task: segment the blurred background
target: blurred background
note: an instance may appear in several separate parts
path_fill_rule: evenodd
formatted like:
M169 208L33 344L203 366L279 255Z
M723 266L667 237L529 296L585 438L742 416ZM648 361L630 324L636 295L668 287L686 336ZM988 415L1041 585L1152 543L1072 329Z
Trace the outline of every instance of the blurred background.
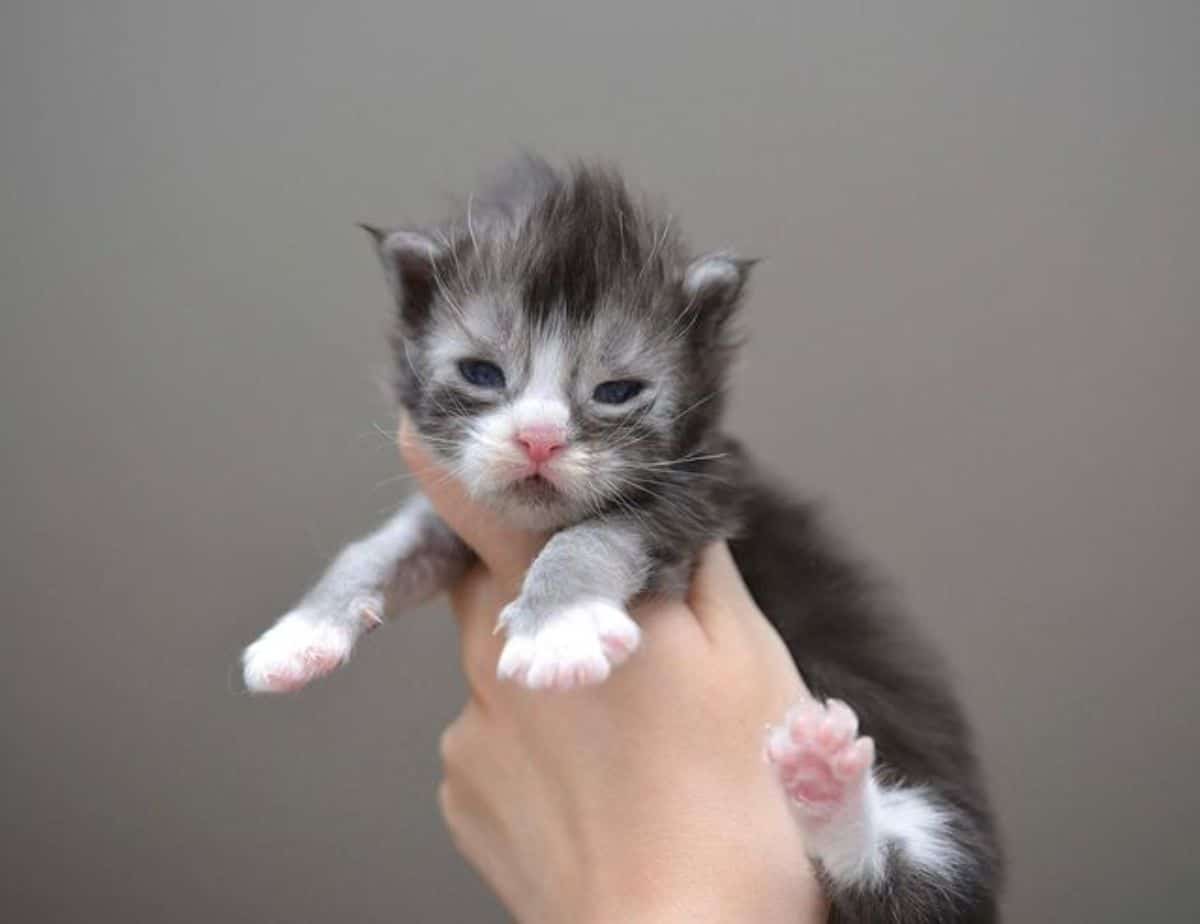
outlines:
M895 580L909 606L950 657L978 734L1013 861L1007 904L1011 921L1181 920L1194 915L1200 568L1200 6L1192 0L857 3L459 4L16 0L0 10L0 369L3 633L0 643L0 916L9 921L503 921L505 916L453 851L435 808L437 735L462 704L452 627L441 605L428 607L372 637L349 670L293 699L253 700L230 692L235 654L298 596L338 547L388 513L408 489L389 441L385 286L355 220L418 221L435 217L487 167L525 145L555 159L584 155L617 160L636 184L666 197L698 248L729 246L767 259L758 269L731 427L796 488L827 499L846 534Z

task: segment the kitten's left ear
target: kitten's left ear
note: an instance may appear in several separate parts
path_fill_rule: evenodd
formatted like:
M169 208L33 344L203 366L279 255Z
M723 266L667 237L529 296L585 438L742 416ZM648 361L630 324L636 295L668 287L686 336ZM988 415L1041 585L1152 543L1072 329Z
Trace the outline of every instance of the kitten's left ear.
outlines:
M731 315L738 304L749 277L750 270L758 260L740 258L729 252L717 252L699 257L690 263L683 274L682 287L690 311L696 311L709 318L712 325L720 325Z
M360 226L372 237L388 283L394 295L402 320L411 325L417 325L426 317L435 291L436 277L436 261L446 254L445 246L425 232L405 229L389 230L360 222Z

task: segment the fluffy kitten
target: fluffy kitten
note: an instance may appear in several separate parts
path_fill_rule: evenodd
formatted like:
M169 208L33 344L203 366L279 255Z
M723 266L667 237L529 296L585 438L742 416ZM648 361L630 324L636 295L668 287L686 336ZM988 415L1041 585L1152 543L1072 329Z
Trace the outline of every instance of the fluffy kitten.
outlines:
M681 593L699 548L725 537L755 598L787 643L816 701L799 705L768 736L766 751L792 801L838 921L995 921L999 864L997 843L965 723L933 655L822 531L812 511L764 482L742 450L719 430L727 371L736 345L730 326L752 263L722 252L690 259L670 219L630 196L617 174L590 166L559 173L537 159L525 159L470 203L460 219L431 229L371 231L397 304L395 336L397 398L429 446L478 499L522 525L557 530L527 573L521 593L500 615L507 637L498 674L531 687L561 689L600 681L638 646L640 630L626 613L631 599L642 593ZM245 682L254 691L293 690L345 661L358 637L396 611L443 590L470 561L470 553L418 496L379 531L345 548L313 590L243 654Z

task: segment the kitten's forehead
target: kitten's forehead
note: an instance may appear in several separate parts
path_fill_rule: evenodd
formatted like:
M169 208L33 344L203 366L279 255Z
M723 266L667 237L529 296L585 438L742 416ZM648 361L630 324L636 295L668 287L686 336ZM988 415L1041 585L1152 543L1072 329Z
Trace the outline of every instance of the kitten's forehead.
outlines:
M443 304L434 348L448 358L476 355L505 357L523 374L532 375L536 372L544 381L547 369L555 369L563 378L578 367L599 367L632 370L662 361L669 353L669 323L611 296L587 311L565 310L534 315L519 304L520 291L511 289L475 293Z
M514 346L511 335L511 322L505 319L513 312L502 310L496 299L476 295L453 300L444 296L434 326L425 339L429 357L435 368L448 368L461 359L475 357L486 357L493 354L512 352Z
M461 328L461 333L469 338L492 344L507 345L513 339L521 320L521 313L513 304L511 294L504 292L487 292L468 296L462 300L456 317L452 315L449 319Z
M661 363L670 356L670 320L638 309L638 305L614 304L599 312L591 319L586 334L589 356L599 363L610 368L633 369L646 363Z
M542 324L528 330L526 366L526 393L548 397L560 393L563 383L570 377L573 370L578 364L579 357L561 324Z

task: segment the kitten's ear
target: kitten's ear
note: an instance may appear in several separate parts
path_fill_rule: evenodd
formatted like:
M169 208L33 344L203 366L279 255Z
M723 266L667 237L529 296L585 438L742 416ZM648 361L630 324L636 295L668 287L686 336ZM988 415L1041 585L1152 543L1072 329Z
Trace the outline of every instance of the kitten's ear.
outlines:
M359 226L369 234L373 240L388 283L393 293L403 320L413 325L424 319L435 291L437 277L434 263L447 252L445 246L425 232L405 229L388 230L360 222Z
M701 256L690 263L683 274L682 287L689 311L694 311L707 318L711 329L715 329L724 323L736 309L749 277L750 270L758 260L740 258L731 253L722 251Z

